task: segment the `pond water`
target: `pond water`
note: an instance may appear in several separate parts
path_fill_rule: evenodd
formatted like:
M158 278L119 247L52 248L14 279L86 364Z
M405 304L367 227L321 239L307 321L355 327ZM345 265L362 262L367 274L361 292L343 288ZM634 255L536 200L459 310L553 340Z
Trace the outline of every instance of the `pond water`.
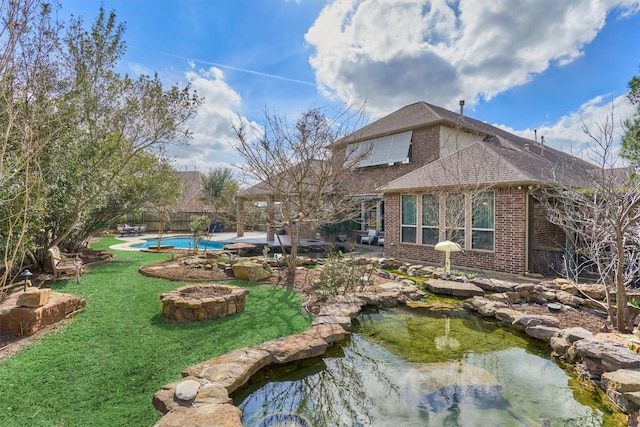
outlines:
M309 427L332 426L403 426L606 426L627 425L623 414L613 412L600 398L599 394L574 378L548 357L549 348L535 345L530 338L505 329L465 311L451 312L445 318L402 309L362 314L355 320L353 332L344 344L331 349L325 356L282 367L265 369L253 377L250 383L234 394L234 402L243 412L243 426L305 426Z
M190 236L167 236L161 238L161 245L170 245L177 249L193 249L194 245L194 239ZM224 248L224 246L228 244L224 242L210 241L200 239L198 245L198 249L218 250ZM141 248L151 248L158 245L158 238L151 238L149 239L144 239L145 243L139 243L131 245L132 247Z

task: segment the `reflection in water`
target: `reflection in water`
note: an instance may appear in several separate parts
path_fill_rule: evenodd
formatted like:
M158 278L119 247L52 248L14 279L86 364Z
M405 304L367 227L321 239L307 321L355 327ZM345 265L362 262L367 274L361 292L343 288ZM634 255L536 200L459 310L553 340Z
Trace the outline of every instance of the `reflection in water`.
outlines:
M301 426L376 426L544 426L548 425L583 426L620 425L601 402L585 399L577 400L574 395L585 396L583 389L525 337L513 334L479 318L462 312L447 318L438 318L398 309L391 311L360 315L350 339L323 357L273 369L264 370L234 396L234 401L243 412L243 426Z

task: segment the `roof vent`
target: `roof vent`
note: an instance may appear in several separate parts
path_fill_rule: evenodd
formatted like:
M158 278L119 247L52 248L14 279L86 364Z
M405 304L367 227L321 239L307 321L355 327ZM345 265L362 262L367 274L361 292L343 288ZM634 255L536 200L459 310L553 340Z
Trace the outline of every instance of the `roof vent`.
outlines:
M524 144L524 149L527 151L529 151L529 144L527 143Z
M460 109L460 115L463 116L464 110L465 100L461 100L459 101Z
M544 156L544 136L541 136L541 155Z

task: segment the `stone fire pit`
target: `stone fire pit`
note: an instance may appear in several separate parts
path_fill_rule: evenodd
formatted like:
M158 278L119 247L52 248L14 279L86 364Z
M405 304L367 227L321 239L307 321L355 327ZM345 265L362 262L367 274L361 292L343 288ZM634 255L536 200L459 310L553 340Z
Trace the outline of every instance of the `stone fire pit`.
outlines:
M240 287L215 284L208 284L204 285L190 285L179 288L174 291L161 294L162 312L165 317L180 322L190 322L208 320L235 314L245 311L245 298L249 291Z

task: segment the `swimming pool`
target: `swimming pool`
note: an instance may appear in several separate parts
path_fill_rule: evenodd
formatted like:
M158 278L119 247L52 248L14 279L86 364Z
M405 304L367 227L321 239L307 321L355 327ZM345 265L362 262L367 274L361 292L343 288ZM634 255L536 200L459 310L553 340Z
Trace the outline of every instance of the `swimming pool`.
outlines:
M194 239L190 236L167 236L161 238L160 244L163 246L172 246L176 249L194 249ZM224 242L210 241L199 239L198 249L218 250L225 248L223 247L229 243ZM144 239L145 243L139 243L131 245L132 247L139 248L151 248L158 245L158 238L151 238L149 239Z

